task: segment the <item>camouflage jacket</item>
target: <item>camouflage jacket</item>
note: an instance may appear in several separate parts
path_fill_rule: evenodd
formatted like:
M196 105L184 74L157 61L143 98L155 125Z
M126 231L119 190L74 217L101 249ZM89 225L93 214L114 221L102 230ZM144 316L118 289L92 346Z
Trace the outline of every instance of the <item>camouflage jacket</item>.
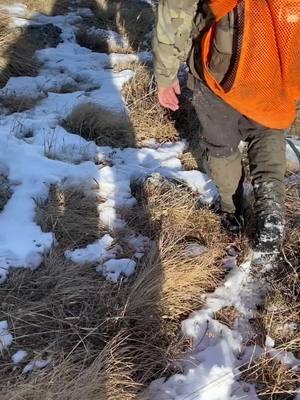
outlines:
M153 45L155 72L156 79L159 86L167 86L175 82L180 65L184 61L188 58L188 62L190 70L195 77L199 78L201 66L200 47L200 36L215 19L209 9L208 0L160 0L158 8L156 27L153 41ZM212 56L210 62L210 68L216 79L221 82L228 70L231 60L233 49L233 39L235 27L235 19L234 12L231 12L218 23L213 46Z

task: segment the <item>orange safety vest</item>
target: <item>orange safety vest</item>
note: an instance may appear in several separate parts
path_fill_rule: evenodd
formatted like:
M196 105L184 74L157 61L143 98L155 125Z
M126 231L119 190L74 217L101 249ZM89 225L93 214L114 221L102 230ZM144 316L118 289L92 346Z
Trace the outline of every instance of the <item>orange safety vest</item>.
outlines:
M207 31L202 40L202 60L204 76L210 89L227 103L244 115L267 127L275 129L285 129L291 126L296 116L296 100L300 98L300 0L210 0L211 8L215 16L215 24ZM235 79L231 88L227 91L216 81L209 69L210 56L216 25L226 14L238 6L240 1L244 1L244 23L243 38L238 66L236 72Z

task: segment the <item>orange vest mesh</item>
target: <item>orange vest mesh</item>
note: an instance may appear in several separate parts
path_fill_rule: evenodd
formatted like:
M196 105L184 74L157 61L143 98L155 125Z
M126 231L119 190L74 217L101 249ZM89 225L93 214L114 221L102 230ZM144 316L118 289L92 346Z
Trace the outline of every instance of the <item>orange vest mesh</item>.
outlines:
M300 0L211 0L211 8L216 18L215 24L231 10L235 8L240 1L244 1L244 28L241 52L234 82L227 92L214 78L209 69L211 45L214 38L215 25L205 34L202 43L202 59L205 78L209 87L221 98L244 115L267 127L278 129L286 129L292 124L296 116L296 100L300 98Z

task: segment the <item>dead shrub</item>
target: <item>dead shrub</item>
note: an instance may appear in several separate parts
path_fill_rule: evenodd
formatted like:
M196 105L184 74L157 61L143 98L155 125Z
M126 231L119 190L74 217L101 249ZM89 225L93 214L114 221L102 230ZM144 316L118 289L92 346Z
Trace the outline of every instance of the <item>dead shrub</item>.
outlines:
M140 101L148 97L153 96L156 91L156 87L154 81L154 77L152 71L146 66L140 63L136 63L133 67L135 73L135 77L129 82L124 85L123 91L126 101L129 105L133 106Z
M97 145L102 146L121 147L121 148L134 146L135 144L134 132L129 119L125 113L118 113L94 104L88 103L76 107L66 119L63 124L66 130L79 135L88 140L94 140Z

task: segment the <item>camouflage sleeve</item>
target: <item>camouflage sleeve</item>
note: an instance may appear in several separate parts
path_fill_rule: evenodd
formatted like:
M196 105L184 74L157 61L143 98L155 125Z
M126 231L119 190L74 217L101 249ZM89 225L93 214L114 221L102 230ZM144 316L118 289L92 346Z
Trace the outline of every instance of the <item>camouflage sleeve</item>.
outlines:
M159 86L168 86L176 81L180 63L185 60L190 49L191 45L191 34L193 26L193 22L199 0L159 0L158 12L155 32L153 42L154 63L156 80Z

